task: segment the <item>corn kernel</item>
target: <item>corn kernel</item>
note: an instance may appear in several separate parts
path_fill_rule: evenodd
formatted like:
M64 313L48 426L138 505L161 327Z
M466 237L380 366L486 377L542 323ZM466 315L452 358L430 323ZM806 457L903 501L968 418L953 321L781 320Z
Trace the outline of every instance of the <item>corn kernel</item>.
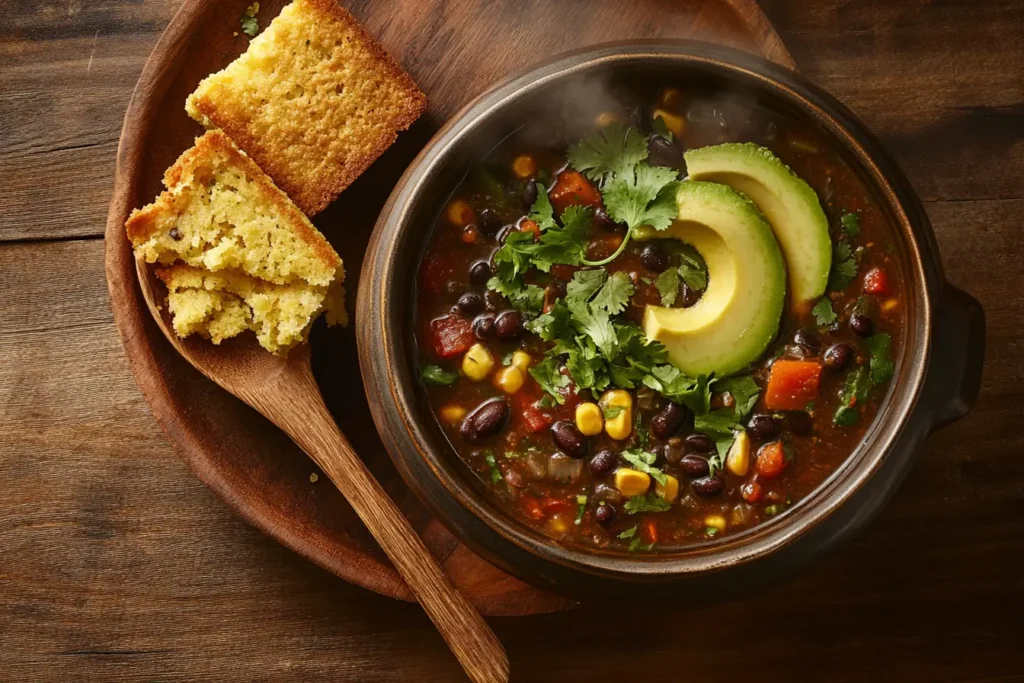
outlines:
M471 223L475 222L475 215L471 207L465 200L457 199L447 206L446 215L448 220L456 226L463 227Z
M603 128L621 120L619 116L615 113L606 111L606 112L599 113L595 119L595 125L600 128Z
M650 486L651 479L648 474L628 468L621 468L615 471L614 479L615 487L619 490L622 495L629 497L646 494Z
M726 469L733 474L741 477L746 475L749 469L750 461L750 438L745 430L738 433L726 456L725 465Z
M537 170L537 164L533 157L528 155L520 155L513 160L512 167L513 172L520 180L526 180L534 176Z
M679 489L679 482L677 478L671 475L666 475L666 483L655 482L655 493L660 497L670 503L675 502L678 497Z
M496 375L495 380L495 385L507 394L513 394L521 389L525 381L525 375L522 369L514 365L500 369Z
M896 309L899 305L899 300L895 298L884 300L886 301L882 302L881 307L882 311L887 313L892 311Z
M471 381L480 381L486 378L493 367L495 362L493 357L488 348L477 342L466 353L463 358L462 365L462 371Z
M442 422L450 426L456 425L462 422L468 411L463 407L456 404L448 404L440 408L439 413Z
M604 413L611 413L616 408L620 409L614 417L605 419L605 430L609 437L616 440L624 440L629 436L632 430L632 412L633 402L632 397L627 391L616 389L605 392L599 402Z
M577 405L575 412L575 423L580 432L586 436L594 436L600 434L604 426L604 422L601 409L597 404L590 402L584 402Z
M530 354L520 350L518 350L513 353L511 360L511 365L519 368L524 371L527 370L532 363L532 358Z
M685 130L685 121L681 116L660 108L655 108L652 115L653 119L661 118L667 129L677 137L681 137Z
M663 90L659 99L660 104L673 109L677 108L682 102L682 92L676 88L669 87Z
M715 514L717 515L709 515L705 517L705 527L713 528L722 533L727 527L727 523L724 516Z
M558 537L563 536L569 531L569 522L564 514L556 514L549 519L547 523L548 530L552 535Z

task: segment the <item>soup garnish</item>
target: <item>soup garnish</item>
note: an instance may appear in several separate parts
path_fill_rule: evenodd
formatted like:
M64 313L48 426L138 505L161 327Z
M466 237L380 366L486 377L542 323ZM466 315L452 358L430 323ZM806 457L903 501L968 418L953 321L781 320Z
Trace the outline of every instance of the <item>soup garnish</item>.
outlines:
M644 122L600 115L594 132L562 149L512 136L463 181L438 221L419 271L416 318L420 376L435 414L458 455L478 474L498 505L526 524L562 542L640 551L678 546L750 528L784 511L819 485L859 444L894 373L894 354L902 340L902 285L888 226L859 179L813 131L779 114L758 110L762 126L736 133L701 116L709 100L667 89Z

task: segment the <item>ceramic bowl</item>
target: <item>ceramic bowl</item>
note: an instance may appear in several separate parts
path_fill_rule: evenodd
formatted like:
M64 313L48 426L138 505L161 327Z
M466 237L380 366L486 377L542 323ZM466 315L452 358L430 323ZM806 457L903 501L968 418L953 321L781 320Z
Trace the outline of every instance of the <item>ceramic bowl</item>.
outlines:
M662 584L657 595L726 595L790 572L864 525L891 496L910 467L920 444L931 431L964 415L978 393L984 349L984 315L978 302L946 283L931 226L919 198L879 142L847 108L797 74L746 53L700 42L674 41L608 45L564 55L503 82L475 100L444 126L414 161L393 192L376 225L360 277L356 321L359 353L364 383L377 428L398 470L419 499L464 543L494 564L531 583L575 596L624 594L639 582ZM897 233L897 255L906 278L906 329L896 376L873 424L854 453L815 491L770 522L738 534L675 550L638 554L567 546L527 527L497 508L447 442L415 380L413 325L415 275L432 226L456 185L475 160L531 117L547 116L554 126L581 104L579 95L598 81L642 88L652 83L686 84L689 80L744 94L818 129L865 182Z

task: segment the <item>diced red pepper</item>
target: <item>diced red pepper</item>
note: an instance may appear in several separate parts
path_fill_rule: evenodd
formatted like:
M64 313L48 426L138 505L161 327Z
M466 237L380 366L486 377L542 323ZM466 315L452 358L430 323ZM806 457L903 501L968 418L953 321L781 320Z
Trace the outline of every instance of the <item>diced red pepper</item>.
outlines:
M539 225L534 221L528 218L523 218L518 225L518 229L523 232L533 232L535 241L540 235L541 231Z
M749 503L757 503L762 499L764 494L763 487L756 481L751 481L744 483L741 487L741 495L744 500Z
M772 364L765 394L765 405L768 410L803 410L809 403L817 398L822 370L821 364L815 361L777 360Z
M763 445L758 452L755 463L755 470L758 476L768 479L774 478L780 475L786 467L786 463L784 447L782 441L776 441Z
M539 433L549 428L554 421L553 417L543 412L532 406L525 406L521 412L522 418L527 431L531 433Z
M658 528L657 521L651 518L647 518L641 525L641 531L642 537L646 543L656 543L658 540Z
M889 290L889 286L888 277L884 269L876 267L869 270L865 275L863 279L863 290L866 294L881 296L888 294Z
M572 205L586 205L596 207L602 207L601 196L597 189L579 172L572 170L567 170L560 173L549 194L552 205L559 215Z
M540 502L537 498L529 495L523 495L520 499L520 506L525 514L530 518L534 520L541 520L545 515L544 511Z
M463 353L468 350L473 343L475 338L472 327L472 323L467 319L454 315L449 315L430 322L431 338L431 343L436 354L445 359Z

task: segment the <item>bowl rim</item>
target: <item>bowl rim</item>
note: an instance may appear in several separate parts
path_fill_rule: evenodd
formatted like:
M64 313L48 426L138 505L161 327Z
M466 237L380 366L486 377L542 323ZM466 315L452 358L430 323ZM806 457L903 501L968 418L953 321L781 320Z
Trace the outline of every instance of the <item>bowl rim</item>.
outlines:
M554 578L522 567L528 556L544 560L555 574L559 566L613 579L656 580L707 574L772 555L791 545L830 517L865 484L891 456L916 408L927 373L932 336L933 302L941 277L930 230L916 194L871 133L848 109L799 75L762 58L724 46L692 40L647 40L610 43L565 53L501 81L468 104L445 124L412 162L390 196L375 226L360 282L357 305L358 345L364 383L377 427L397 469L418 497L461 541L496 564L528 581L552 583ZM434 419L421 407L405 355L407 306L404 286L395 287L396 278L408 277L397 251L423 246L409 235L416 223L414 215L432 175L439 172L451 152L473 132L519 98L559 80L589 72L643 62L664 63L719 72L729 78L752 82L815 121L850 156L882 202L898 236L905 269L908 303L905 339L895 378L861 444L820 486L777 518L736 535L660 553L626 555L564 545L522 524L477 493L436 449L425 422Z

